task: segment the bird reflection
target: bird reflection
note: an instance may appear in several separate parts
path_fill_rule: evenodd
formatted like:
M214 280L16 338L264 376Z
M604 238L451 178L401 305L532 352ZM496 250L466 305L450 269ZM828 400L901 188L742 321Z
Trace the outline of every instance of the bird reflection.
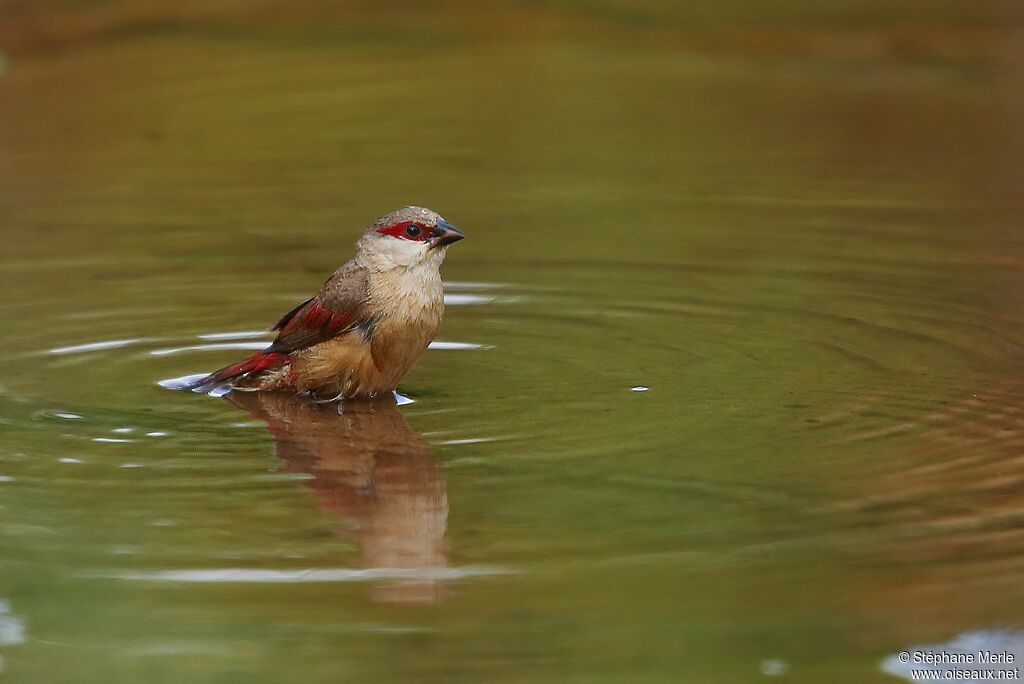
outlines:
M266 423L276 442L275 453L285 464L286 471L308 473L314 477L306 483L316 496L323 511L343 522L338 534L355 537L362 549L363 567L411 570L435 570L447 565L444 541L448 510L446 487L442 466L430 456L420 435L411 428L392 399L341 404L318 404L290 394L234 392L228 395L230 401ZM443 598L443 586L439 580L417 579L373 586L374 600L404 603L433 603Z

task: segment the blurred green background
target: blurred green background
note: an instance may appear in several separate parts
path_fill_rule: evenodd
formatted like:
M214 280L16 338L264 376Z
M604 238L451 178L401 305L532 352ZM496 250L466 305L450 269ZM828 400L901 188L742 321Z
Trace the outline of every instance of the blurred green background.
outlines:
M0 342L8 353L0 375L0 682L616 682L895 682L878 668L885 655L976 629L1019 627L1024 601L1024 488L1022 150L1023 15L1018 2L462 2L0 1ZM431 206L467 233L444 264L449 304L439 340L402 384L414 405L320 409L284 397L230 401L163 391L155 382L224 365L347 258L364 224L406 203Z

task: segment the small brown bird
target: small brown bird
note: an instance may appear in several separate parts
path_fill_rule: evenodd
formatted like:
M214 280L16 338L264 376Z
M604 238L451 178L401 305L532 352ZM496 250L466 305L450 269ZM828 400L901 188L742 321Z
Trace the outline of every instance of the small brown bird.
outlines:
M272 329L279 331L277 338L265 349L244 360L207 375L188 386L192 389L210 389L227 384L233 389L308 392L320 398L370 398L393 390L431 342L441 321L444 305L440 267L449 245L463 238L464 234L431 209L409 206L381 217L368 227L357 243L357 255L336 271L315 294L284 315Z

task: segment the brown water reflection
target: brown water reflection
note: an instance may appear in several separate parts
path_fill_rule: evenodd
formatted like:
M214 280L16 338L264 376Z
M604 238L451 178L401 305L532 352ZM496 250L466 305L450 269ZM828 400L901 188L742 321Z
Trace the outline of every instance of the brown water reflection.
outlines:
M410 570L434 570L447 566L444 538L449 507L442 465L431 457L420 434L411 428L393 400L337 404L318 404L290 394L233 393L228 396L231 401L265 423L275 442L275 455L284 462L283 470L313 475L307 484L316 496L323 512L338 519L337 534L354 537L360 545L362 567ZM374 600L397 603L435 603L444 597L442 580L419 579L374 585Z
M907 415L893 408L895 388L862 399L846 419L877 423L845 442L881 452L884 440L906 437L906 448L865 464L851 484L853 493L828 503L823 513L846 521L845 538L849 548L856 549L857 579L849 595L857 597L855 610L867 621L884 620L892 633L908 643L920 638L943 639L967 626L985 628L1007 626L992 618L1004 611L1009 598L1015 596L1024 564L1024 456L1024 407L1021 380L1013 378L981 386L928 412Z

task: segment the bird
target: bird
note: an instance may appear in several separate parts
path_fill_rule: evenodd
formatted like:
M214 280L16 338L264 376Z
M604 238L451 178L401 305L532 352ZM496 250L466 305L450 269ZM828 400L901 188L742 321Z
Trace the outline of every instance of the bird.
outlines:
M279 334L267 348L188 384L185 388L203 392L225 386L233 390L305 393L320 401L371 398L392 392L432 341L441 322L444 306L442 282L439 270L449 246L466 235L434 211L424 207L408 206L382 216L367 227L356 244L356 255L338 269L324 282L319 291L283 315L272 328Z

